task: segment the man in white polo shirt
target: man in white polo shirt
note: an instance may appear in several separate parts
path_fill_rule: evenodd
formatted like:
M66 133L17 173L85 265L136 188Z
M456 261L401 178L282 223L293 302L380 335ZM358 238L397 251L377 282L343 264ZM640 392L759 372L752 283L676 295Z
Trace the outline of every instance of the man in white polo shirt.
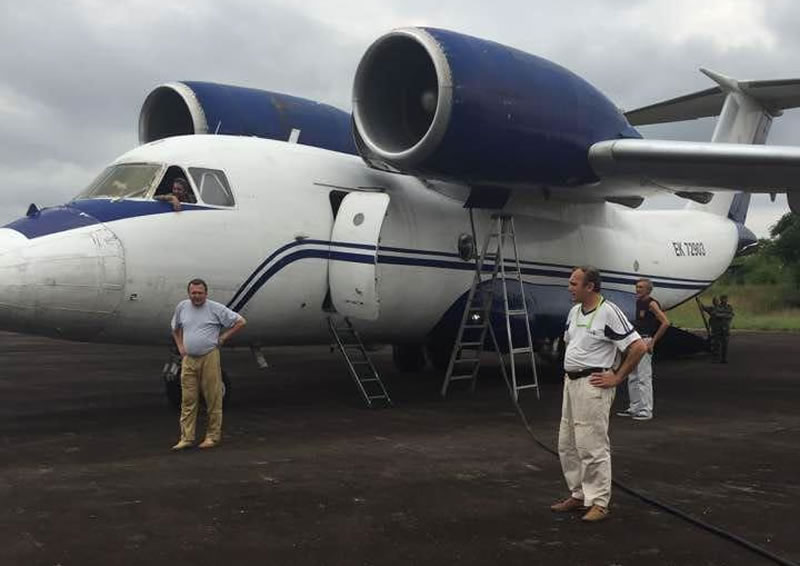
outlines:
M585 265L575 269L569 278L569 291L576 304L569 313L564 338L567 344L564 365L565 377L558 447L563 472L570 494L566 500L553 504L550 509L556 512L585 511L582 519L590 523L607 518L611 492L611 463L608 433L609 416L617 385L637 366L647 347L620 309L600 295L601 281L598 269ZM624 359L617 369L613 369L619 352L624 354Z

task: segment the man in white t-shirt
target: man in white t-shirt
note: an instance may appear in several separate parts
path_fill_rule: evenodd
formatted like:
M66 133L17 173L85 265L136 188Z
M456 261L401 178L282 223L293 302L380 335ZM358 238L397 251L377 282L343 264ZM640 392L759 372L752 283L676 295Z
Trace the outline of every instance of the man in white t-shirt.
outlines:
M563 472L570 494L566 500L553 504L551 510L561 512L584 510L583 520L589 522L601 521L607 517L611 493L611 463L608 433L609 415L617 387L636 366L648 348L620 309L600 295L601 281L598 269L585 265L575 269L569 278L569 291L576 304L569 313L564 338L567 345L564 364L565 376L558 449ZM625 358L616 370L615 363L620 352Z

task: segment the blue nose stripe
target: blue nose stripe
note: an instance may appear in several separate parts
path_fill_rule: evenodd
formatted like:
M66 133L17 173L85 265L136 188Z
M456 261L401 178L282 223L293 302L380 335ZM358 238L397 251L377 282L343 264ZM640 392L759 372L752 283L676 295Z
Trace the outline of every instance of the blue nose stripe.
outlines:
M13 221L4 227L18 231L30 239L105 222L157 214L174 213L172 206L168 203L157 201L114 201L101 199L71 201L68 205L42 209L39 213ZM204 206L184 203L182 207L182 212L197 210L215 210Z
M97 219L81 211L64 206L42 209L37 215L21 218L12 222L4 227L18 231L30 239L100 223Z

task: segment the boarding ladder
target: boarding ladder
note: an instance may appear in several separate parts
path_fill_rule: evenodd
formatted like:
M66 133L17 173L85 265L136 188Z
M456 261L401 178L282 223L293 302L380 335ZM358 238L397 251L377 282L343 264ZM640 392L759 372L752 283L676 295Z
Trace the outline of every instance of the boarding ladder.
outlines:
M347 317L343 317L341 322L337 323L333 317L329 317L328 322L330 331L338 348L345 360L349 371L354 379L358 389L368 407L373 409L373 402L383 402L390 406L392 405L390 397L355 328Z
M469 380L474 393L488 332L499 358L501 371L514 401L518 400L519 392L526 389L536 389L537 400L539 396L538 377L516 238L513 217L506 215L492 215L493 231L487 234L476 262L473 282L469 292L441 391L442 397L446 396L451 381ZM502 292L510 371L507 370L491 321L491 312L498 278ZM512 338L512 320L524 321L524 344L515 344ZM519 380L518 362L526 359L530 361L533 380L523 382ZM509 287L518 289L518 295L509 294ZM483 280L484 271L492 273L489 279Z

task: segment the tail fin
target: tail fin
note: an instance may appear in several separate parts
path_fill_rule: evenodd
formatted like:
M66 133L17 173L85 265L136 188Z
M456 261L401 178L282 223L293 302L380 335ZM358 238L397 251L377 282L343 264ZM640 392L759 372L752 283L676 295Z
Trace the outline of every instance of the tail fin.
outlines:
M800 79L764 81L739 81L701 67L701 72L717 83L716 87L628 112L626 116L633 126L686 120L720 115L711 141L719 143L764 144L767 138L774 117L781 115L781 110L800 106ZM688 208L702 210L727 217L742 225L746 219L750 198L748 193L716 192L708 204L693 202L686 203Z
M745 93L737 81L715 72L701 68L701 72L716 82L722 92L726 93L724 101L711 141L717 143L765 144L772 122L772 113L755 97ZM726 215L733 221L743 225L746 218L751 196L745 193L717 192L709 203L704 205L693 202L687 203L687 208L703 210L722 216Z

